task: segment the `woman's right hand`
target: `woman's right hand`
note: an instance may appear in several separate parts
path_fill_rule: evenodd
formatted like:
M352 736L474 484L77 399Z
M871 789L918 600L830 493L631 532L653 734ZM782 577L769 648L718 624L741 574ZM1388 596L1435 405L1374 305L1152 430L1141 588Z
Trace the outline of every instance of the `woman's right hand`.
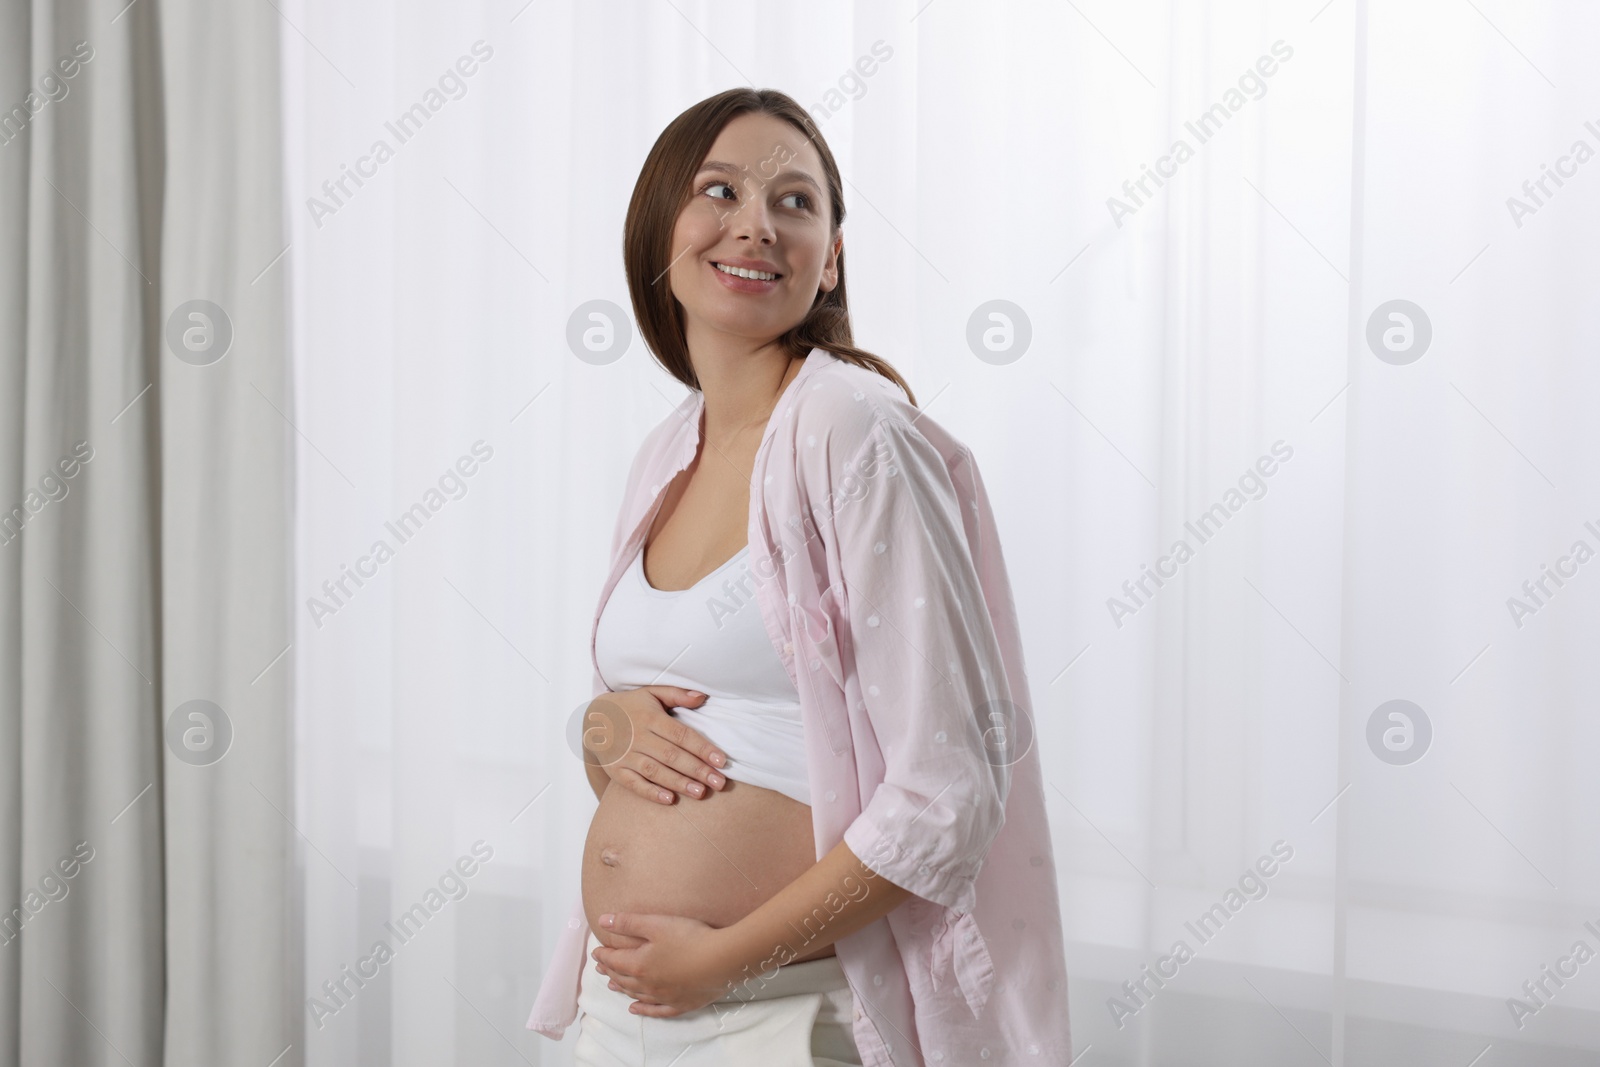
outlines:
M698 797L708 796L707 787L720 790L727 784L718 768L726 764L726 757L701 734L666 712L666 706L698 707L706 699L705 694L673 686L653 685L631 690L609 692L593 700L584 713L582 739L585 760L602 769L611 780L654 802L672 804L676 792Z

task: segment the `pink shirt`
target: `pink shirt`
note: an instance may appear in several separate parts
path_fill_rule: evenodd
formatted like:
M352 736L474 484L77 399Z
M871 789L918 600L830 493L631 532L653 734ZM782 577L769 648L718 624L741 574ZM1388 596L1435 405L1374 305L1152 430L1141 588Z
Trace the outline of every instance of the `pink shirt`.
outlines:
M884 917L833 944L856 999L854 1034L865 1067L1069 1064L1072 1059L1064 953L1058 893L1020 635L994 517L972 453L882 376L814 347L778 402L756 455L749 512L749 564L764 625L798 691L804 725L816 852L820 859L842 839L871 870L915 894ZM704 394L695 390L648 434L632 464L612 542L612 563L594 619L642 545L668 485L699 451ZM589 930L579 893L526 1026L557 1040L574 1020ZM610 691L595 668L594 697Z

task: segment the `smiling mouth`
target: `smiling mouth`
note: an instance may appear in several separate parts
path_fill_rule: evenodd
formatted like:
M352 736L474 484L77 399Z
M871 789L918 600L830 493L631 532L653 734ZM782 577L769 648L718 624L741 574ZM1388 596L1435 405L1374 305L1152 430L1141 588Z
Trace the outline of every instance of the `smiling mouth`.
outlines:
M712 261L713 268L731 276L744 278L752 280L779 280L784 276L778 273L757 271L731 267Z

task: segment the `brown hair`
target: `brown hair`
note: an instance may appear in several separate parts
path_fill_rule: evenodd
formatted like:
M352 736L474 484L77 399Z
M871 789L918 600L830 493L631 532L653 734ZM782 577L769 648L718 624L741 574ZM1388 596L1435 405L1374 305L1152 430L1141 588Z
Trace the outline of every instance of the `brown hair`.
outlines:
M641 335L654 356L667 372L691 389L700 389L687 349L682 309L668 285L657 285L670 266L670 241L678 216L691 197L690 182L725 125L739 115L757 111L787 121L810 140L822 161L835 234L845 217L840 172L823 137L804 108L781 91L740 87L709 97L683 111L661 132L644 162L632 194L624 225L623 252L631 302ZM846 296L844 251L837 258L838 281L830 292L819 291L807 316L778 339L795 357L805 357L813 347L824 349L844 361L872 370L898 384L914 407L917 403L908 383L884 358L854 347Z

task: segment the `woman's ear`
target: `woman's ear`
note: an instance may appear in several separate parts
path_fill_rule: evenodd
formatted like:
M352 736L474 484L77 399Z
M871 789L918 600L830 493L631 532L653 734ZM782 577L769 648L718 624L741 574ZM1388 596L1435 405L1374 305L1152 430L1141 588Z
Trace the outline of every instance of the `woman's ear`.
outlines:
M841 228L836 234L821 276L819 287L823 292L831 292L838 282L838 271L837 262L842 250L843 233Z

